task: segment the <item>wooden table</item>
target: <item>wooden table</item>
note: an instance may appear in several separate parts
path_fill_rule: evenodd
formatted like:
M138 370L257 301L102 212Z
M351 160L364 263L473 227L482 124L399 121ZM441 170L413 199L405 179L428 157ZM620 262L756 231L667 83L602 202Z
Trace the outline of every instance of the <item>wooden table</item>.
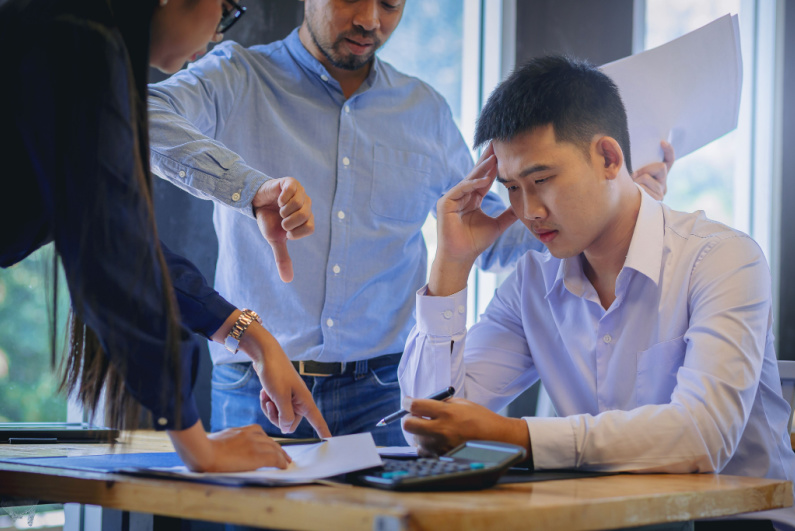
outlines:
M4 463L0 463L0 498L21 497L64 503L73 502L154 515L300 530L483 530L538 529L595 530L706 518L790 506L793 500L792 483L784 481L705 474L679 475L626 475L502 485L487 490L461 493L394 493L359 487L302 486L281 488L235 488L176 481L140 478ZM0 457L83 455L108 453L107 445L2 445ZM117 452L146 452L173 451L165 434L140 431L115 447Z

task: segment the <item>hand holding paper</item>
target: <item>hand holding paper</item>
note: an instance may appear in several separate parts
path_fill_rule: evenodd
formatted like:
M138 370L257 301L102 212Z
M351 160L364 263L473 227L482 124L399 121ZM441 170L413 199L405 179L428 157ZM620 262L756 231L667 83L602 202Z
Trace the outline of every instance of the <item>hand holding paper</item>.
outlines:
M634 169L664 160L659 140L667 140L680 158L733 130L737 126L742 80L742 62L740 52L739 29L737 15L726 15L703 27L661 46L602 66L602 71L613 79L620 91L627 112L631 146L631 162Z
M662 201L667 191L667 176L673 164L675 157L673 146L667 142L662 141L661 145L663 153L663 158L662 162L652 162L633 172L632 177L634 181L644 187L651 196L658 201Z

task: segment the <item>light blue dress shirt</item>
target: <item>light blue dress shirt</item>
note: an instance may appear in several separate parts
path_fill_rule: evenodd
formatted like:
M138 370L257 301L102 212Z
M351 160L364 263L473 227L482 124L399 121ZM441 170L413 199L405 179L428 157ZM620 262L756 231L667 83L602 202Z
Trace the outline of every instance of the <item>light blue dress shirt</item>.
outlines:
M580 256L560 261L548 253L530 252L518 262L515 272L502 284L481 320L466 333L466 290L448 297L430 297L421 289L417 296L417 324L410 336L398 372L403 394L419 398L452 384L458 395L498 411L540 377L559 416L555 418L526 417L536 469L579 468L604 471L667 472L671 473L710 472L794 480L795 462L788 431L789 406L782 397L771 327L771 279L764 255L750 237L705 218L702 212L690 214L675 212L642 192L641 207L625 264L616 281L616 299L606 311L583 271ZM765 515L792 522L792 508Z
M153 171L193 194L215 200L214 222L220 248L214 287L238 306L255 309L293 360L353 361L402 351L413 321L414 293L426 280L427 253L420 229L439 197L469 172L472 159L444 99L424 82L399 72L376 57L369 76L357 92L346 101L337 82L302 45L295 30L285 40L246 49L231 41L220 45L202 59L162 83L150 86L149 112ZM280 282L271 250L258 230L251 208L252 197L266 179L286 176L298 178L311 198L317 228L312 236L287 243L296 273L291 284ZM481 260L479 266L494 270L507 267L537 243L518 223ZM214 363L248 361L244 354L230 355L221 345L209 344ZM506 208L493 193L483 202L487 211L496 214Z

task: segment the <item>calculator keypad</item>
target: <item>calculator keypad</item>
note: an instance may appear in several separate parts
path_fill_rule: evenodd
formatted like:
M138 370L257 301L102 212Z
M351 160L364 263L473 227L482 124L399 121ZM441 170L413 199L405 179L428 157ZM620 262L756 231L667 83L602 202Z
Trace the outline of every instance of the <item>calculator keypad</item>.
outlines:
M485 464L476 462L466 463L427 458L423 458L410 461L384 459L383 470L375 475L377 475L384 479L398 479L407 478L449 475L483 469Z
M381 466L353 473L347 480L355 484L397 491L454 491L484 489L494 486L505 471L512 465L519 462L526 457L526 451L522 447L506 443L491 441L468 441L444 455L433 458L403 459L383 458Z

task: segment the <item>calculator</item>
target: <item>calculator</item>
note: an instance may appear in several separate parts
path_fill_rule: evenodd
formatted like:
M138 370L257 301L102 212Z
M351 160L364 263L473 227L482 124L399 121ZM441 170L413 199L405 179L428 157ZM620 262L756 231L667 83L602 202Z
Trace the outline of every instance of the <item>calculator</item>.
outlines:
M483 489L493 486L504 472L513 465L524 461L526 457L526 450L520 446L498 442L474 440L460 445L442 456L431 458L422 458L409 460L382 458L383 466L366 470L355 475L352 482L361 485L397 491L419 491L472 490Z

